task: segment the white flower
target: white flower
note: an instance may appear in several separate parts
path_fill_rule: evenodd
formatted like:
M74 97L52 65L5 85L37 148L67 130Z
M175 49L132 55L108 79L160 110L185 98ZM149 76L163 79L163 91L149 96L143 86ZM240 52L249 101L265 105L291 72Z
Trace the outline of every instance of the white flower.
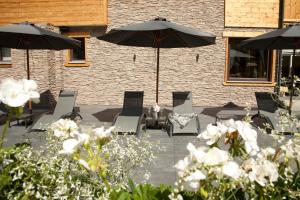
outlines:
M111 137L112 133L112 131L116 128L113 126L111 127L107 129L106 129L103 127L98 128L94 129L95 135L97 139L105 138L110 137Z
M186 188L191 190L193 191L195 191L199 190L200 186L200 180L204 180L206 177L206 175L202 172L199 170L195 170L197 171L193 172L188 176L183 179L185 180L188 187Z
M198 148L198 150L192 143L188 143L187 148L187 149L190 153L190 156L192 160L196 160L198 163L202 163L204 159L204 156L207 154L203 151L206 149L202 148Z
M50 125L49 129L53 131L53 134L57 137L69 137L69 136L73 137L78 134L78 128L77 124L73 121L69 119L61 119L55 122Z
M59 151L59 154L73 154L77 149L77 147L79 143L79 141L76 141L78 140L71 138L73 139L68 139L63 142L63 150Z
M222 164L228 161L229 157L229 153L226 151L220 150L220 149L216 147L212 147L214 148L209 149L205 156L204 157L204 164L209 165L215 165Z
M223 165L222 170L223 174L224 174L236 180L237 179L241 176L242 172L242 171L237 163L233 161L231 161L227 162L227 163Z
M3 80L0 86L0 101L1 101L5 104L11 107L17 107L24 106L24 105L29 99L29 94L24 91L23 88L22 84L19 83L19 82L12 79L7 79Z
M81 159L77 161L79 162L79 163L87 169L90 170L92 169L90 168L89 165L85 160Z
M181 161L180 159L174 167L179 171L177 172L179 177L182 177L187 170L189 166L192 162L191 161L188 157L186 157L182 160Z
M255 181L262 186L266 186L269 183L276 182L279 176L278 171L276 166L273 162L266 160L265 160L252 166L252 170L249 174L249 178L251 181Z
M257 132L253 129L251 127L249 123L240 121L236 121L237 129L239 133L243 139L245 144L245 149L248 154L252 155L256 155L256 154L259 150L259 148L257 144Z
M36 83L32 80L26 80L24 79L20 81L18 81L11 79L4 79L0 85L0 101L7 105L11 107L17 107L24 106L24 105L29 99L35 100L39 99L40 94L36 91L37 87Z
M261 159L266 159L270 156L273 156L275 154L276 150L274 148L268 147L267 148L261 149L261 152L257 154L257 157Z
M29 97L33 102L38 103L39 101L40 96L38 92L36 91L38 87L36 82L32 80L30 80L22 79L21 81L23 85L23 90L30 95L29 96Z
M54 136L59 137L65 137L66 135L65 131L59 130L57 129L53 131Z
M76 137L79 142L84 144L88 144L90 139L90 135L89 135L85 133L80 133L76 134Z
M207 145L211 145L217 142L218 140L225 132L220 131L220 129L218 127L211 124L210 123L207 127L207 129L198 136L198 138L202 138L209 141L206 142Z
M227 131L225 132L231 133L236 131L237 130L236 123L233 119L231 119L223 121L223 124L226 128L227 126ZM224 127L223 128L224 130Z
M145 173L143 176L144 180L147 181L150 179L151 175L150 173Z
M250 159L245 160L242 165L242 168L245 169L243 170L247 172L252 170L253 166L257 164L256 163L254 159L252 158L248 158Z
M153 110L158 113L160 111L160 107L156 102L153 106Z

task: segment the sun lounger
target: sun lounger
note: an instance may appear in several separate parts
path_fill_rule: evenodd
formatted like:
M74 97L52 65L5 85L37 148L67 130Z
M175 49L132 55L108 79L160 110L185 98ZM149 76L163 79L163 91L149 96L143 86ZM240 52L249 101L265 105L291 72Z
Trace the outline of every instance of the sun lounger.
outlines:
M265 124L269 124L270 128L282 132L296 132L295 128L290 127L290 128L284 130L283 131L281 126L279 126L279 112L287 111L287 109L283 102L281 102L276 94L269 92L255 92L256 100L257 101L258 113L252 117L253 122L254 121L254 125L255 125L261 128L265 128ZM255 122L259 121L256 124ZM260 118L259 120L256 119Z
M167 122L167 126L169 127L168 133L169 131L170 136L172 136L175 134L179 134L183 135L190 134L195 134L195 135L200 133L200 125L198 116L194 111L192 105L192 93L190 92L173 92L173 113L169 115ZM172 121L172 114L174 119L174 117L183 116L183 118L190 118L188 123L182 126L174 123L173 119Z
M41 116L34 124L31 129L32 130L41 130L43 131L47 129L50 124L62 118L70 118L72 119L78 116L82 118L78 113L74 111L74 107L76 98L76 92L74 91L70 91L64 90L60 92L58 100L54 111L53 114L46 114Z
M124 99L123 106L121 113L120 113L116 115L112 125L116 127L115 131L118 133L133 133L137 135L139 138L140 134L140 129L142 120L145 116L143 113L143 100L144 92L142 91L125 91L124 95Z

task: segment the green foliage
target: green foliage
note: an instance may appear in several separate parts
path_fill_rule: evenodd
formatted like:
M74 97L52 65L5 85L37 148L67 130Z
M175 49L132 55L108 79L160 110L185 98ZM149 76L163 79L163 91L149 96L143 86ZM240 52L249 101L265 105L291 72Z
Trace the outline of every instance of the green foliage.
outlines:
M100 182L89 173L76 163L71 162L65 158L56 156L48 157L38 152L33 151L28 144L23 144L0 150L0 199L53 199L62 198L66 199L85 198L99 198L103 193L103 188Z
M158 187L156 187L150 184L141 184L137 186L135 186L132 180L129 180L129 188L126 190L121 190L119 191L115 190L111 192L110 197L111 200L167 200L170 198L168 197L171 193L173 189L169 186L161 185Z

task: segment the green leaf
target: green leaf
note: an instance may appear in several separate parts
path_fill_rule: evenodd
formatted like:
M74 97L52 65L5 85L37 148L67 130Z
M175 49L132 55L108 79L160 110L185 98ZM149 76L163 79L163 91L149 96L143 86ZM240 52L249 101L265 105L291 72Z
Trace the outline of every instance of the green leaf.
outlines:
M202 187L201 186L200 191L201 196L203 196L205 198L209 197L208 196L208 192Z
M126 191L123 190L119 192L113 191L111 192L110 197L111 200L129 200L132 198L130 197L131 195Z
M130 191L134 191L135 189L135 185L132 179L130 178L128 178L128 183Z

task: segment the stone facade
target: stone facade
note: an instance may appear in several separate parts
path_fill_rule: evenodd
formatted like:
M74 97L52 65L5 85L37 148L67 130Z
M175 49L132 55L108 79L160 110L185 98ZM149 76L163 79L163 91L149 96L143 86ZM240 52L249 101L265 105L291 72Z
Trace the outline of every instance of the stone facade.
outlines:
M195 106L219 106L231 102L243 106L248 102L255 106L254 91L273 91L273 87L237 86L224 86L225 46L224 29L224 1L218 0L187 0L183 1L171 0L108 0L108 30L119 26L151 19L157 16L164 17L173 22L209 32L217 36L215 45L190 49L186 48L174 49L161 49L160 58L159 104L163 106L172 106L172 91L193 91L193 102ZM67 67L63 65L66 52L57 52L44 50L32 51L30 60L33 67L32 79L37 80L40 87L41 92L50 89L55 97L61 88L69 88L78 90L77 104L122 105L124 90L141 90L145 91L144 105L152 105L155 101L156 59L155 49L120 46L101 41L94 37L89 37L87 44L87 54L90 67ZM13 50L13 68L0 68L0 78L13 76L18 78L26 76L24 52L20 50ZM241 28L235 28L234 31L246 31ZM195 59L199 53L199 60Z

